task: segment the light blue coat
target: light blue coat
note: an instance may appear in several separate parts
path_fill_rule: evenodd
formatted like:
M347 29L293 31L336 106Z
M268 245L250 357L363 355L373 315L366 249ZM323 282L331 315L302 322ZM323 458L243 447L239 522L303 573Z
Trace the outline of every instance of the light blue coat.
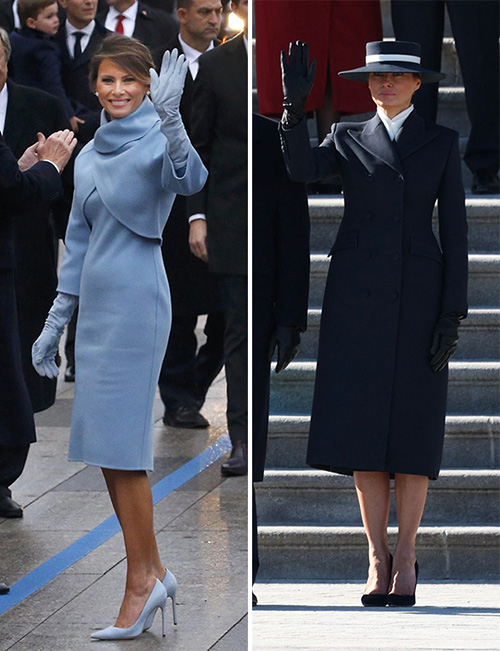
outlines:
M153 402L159 374L167 343L171 319L170 297L160 249L163 230L176 194L188 195L200 191L208 175L196 151L190 146L187 160L180 170L175 168L167 152L167 140L160 130L160 120L150 100L146 98L139 108L129 116L108 122L104 115L94 139L82 151L75 162L75 193L66 238L66 251L61 269L58 291L79 296L79 313L75 351L76 379L69 458L102 467L135 470L153 468Z

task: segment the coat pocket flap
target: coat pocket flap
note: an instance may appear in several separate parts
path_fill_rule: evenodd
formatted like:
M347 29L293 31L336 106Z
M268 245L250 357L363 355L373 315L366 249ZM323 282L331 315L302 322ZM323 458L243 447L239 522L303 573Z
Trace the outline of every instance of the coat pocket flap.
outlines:
M338 234L336 239L329 253L330 256L335 252L340 250L354 248L358 247L358 231L347 231Z
M443 256L436 242L426 242L412 238L410 241L410 254L417 255L425 257L430 258L442 264L443 262Z

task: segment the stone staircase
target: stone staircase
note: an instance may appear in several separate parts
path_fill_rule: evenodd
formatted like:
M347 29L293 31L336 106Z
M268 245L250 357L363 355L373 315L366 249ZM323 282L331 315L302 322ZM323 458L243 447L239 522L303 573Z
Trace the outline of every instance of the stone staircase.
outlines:
M469 228L470 263L469 316L461 327L459 347L450 365L449 399L442 469L439 481L431 482L417 547L422 579L498 580L500 569L500 196L478 197L468 194L466 199ZM352 478L309 469L305 465L306 450L322 299L329 261L327 253L334 239L343 211L343 197L339 195L310 197L311 237L311 282L308 330L303 336L300 356L281 375L272 374L271 405L267 466L264 482L256 485L259 520L260 580L364 580L367 563L367 542L362 527ZM448 27L443 47L442 69L448 76L440 89L438 122L459 130L462 152L465 147L470 126L465 107L465 98L454 43ZM383 0L384 35L391 37L388 1ZM390 518L390 541L394 545L396 534L395 510L392 504ZM470 190L471 174L463 164L465 190ZM311 141L315 142L314 121L310 121ZM254 107L257 111L257 95L254 90Z

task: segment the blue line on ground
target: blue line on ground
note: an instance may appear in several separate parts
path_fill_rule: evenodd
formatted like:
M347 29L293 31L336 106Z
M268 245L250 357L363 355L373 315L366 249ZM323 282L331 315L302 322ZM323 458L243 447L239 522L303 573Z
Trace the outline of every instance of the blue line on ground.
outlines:
M113 515L106 519L102 523L28 574L12 586L9 594L0 596L0 615L19 603L45 585L65 570L119 532L120 528L117 518ZM152 486L153 504L157 503L226 454L232 448L229 438L226 434L197 456Z

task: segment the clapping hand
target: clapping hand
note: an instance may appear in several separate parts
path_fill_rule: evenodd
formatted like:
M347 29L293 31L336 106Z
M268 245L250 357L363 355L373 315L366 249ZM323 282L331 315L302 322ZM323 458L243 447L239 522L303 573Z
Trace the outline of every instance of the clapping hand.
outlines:
M303 118L305 111L305 104L314 82L316 63L315 58L308 66L309 54L308 44L298 41L295 43L290 43L289 48L288 59L285 51L281 51L281 59L282 81L284 99L283 104L284 110L281 122L285 128L289 129L294 127Z
M150 93L151 99L159 116L162 120L169 115L174 115L178 113L188 67L188 63L183 53L179 55L177 49L165 52L162 62L159 77L154 69L150 69Z

